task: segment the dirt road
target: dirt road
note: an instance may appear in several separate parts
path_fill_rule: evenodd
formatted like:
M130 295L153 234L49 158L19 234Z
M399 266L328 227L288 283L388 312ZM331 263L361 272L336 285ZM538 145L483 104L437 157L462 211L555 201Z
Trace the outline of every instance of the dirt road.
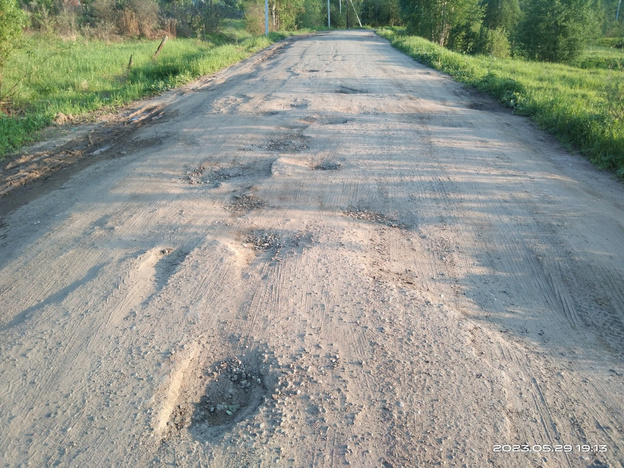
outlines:
M612 177L559 148L552 139L497 104L412 61L367 30L317 35L283 42L228 71L155 99L81 138L81 163L56 173L45 183L14 190L3 198L0 226L0 459L5 466L421 467L431 465L479 467L621 467L624 457L624 187Z

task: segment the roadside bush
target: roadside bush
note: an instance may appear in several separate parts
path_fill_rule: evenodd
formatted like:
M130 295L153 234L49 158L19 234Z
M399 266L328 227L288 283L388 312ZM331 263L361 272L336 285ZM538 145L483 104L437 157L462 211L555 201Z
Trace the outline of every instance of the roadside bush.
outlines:
M159 8L157 3L153 0L130 0L124 11L129 11L133 13L140 37L151 39L155 36L154 31L159 27ZM122 34L127 35L123 31Z
M265 30L264 5L259 2L251 2L246 5L245 10L245 27L248 32L253 35L256 36L263 34Z
M159 6L154 0L128 0L123 3L116 0L96 0L91 4L89 17L91 25L87 30L88 34L98 39L109 40L118 35L131 38L146 38L151 39L155 37L155 31L159 25Z
M311 0L304 0L303 11L299 14L298 19L297 26L304 28L314 28L321 24L322 24L322 14L321 12L322 6L319 1Z
M80 34L80 29L79 24L80 18L76 8L63 4L59 12L54 19L54 32L60 37L70 39L76 39Z
M476 52L501 58L505 58L511 56L511 48L506 31L502 28L497 28L493 30L484 26L481 28L478 46Z
M90 5L89 26L86 33L93 38L104 40L110 40L118 33L117 28L117 20L118 12L116 8L115 0L96 0Z

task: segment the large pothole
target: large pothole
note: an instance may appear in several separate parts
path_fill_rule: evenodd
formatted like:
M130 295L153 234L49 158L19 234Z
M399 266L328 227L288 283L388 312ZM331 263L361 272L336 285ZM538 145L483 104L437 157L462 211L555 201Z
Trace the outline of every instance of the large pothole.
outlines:
M205 393L195 407L191 420L191 428L200 433L221 428L226 428L245 419L258 409L263 402L267 391L262 375L259 370L237 359L231 359L217 364L208 377L209 381Z
M253 416L263 403L271 385L267 382L266 371L261 364L250 359L245 361L235 358L230 358L205 368L198 376L201 380L200 385L196 386L197 390L192 393L186 401L181 401L175 406L168 423L170 433L188 430L196 439L204 440L218 436L233 428L237 424Z

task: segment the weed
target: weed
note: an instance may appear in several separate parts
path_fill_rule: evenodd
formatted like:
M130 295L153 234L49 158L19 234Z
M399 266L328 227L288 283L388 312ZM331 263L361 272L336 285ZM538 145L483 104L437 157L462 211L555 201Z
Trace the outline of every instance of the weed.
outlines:
M617 73L612 69L608 76L605 87L606 101L606 106L609 113L615 120L619 121L624 118L624 83L621 74ZM618 63L617 70L619 71L621 68Z

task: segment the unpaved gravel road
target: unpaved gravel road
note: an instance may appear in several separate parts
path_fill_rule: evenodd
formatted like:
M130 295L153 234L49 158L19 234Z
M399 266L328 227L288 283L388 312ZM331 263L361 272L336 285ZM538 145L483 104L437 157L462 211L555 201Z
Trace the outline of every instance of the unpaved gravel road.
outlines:
M610 175L596 170L580 156L568 154L525 120L402 55L371 32L354 30L287 40L225 72L145 103L57 148L36 154L82 156L73 167L57 171L45 182L14 188L1 200L0 249L0 459L3 466L418 467L432 465L479 467L621 467L624 459L624 187ZM27 156L4 171L4 181L37 168L37 157Z

